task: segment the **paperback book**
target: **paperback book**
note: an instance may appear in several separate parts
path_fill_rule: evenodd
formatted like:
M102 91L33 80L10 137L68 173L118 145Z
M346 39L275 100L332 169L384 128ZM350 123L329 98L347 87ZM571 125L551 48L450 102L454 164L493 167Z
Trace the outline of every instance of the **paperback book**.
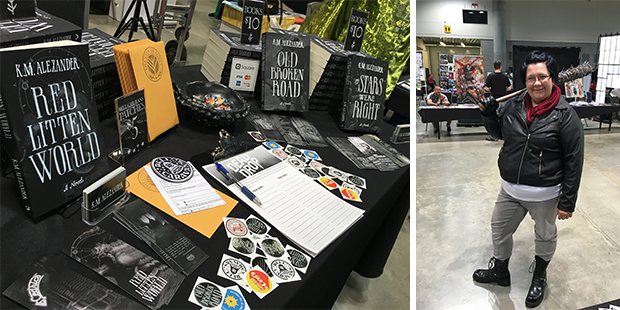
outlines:
M84 232L74 239L69 249L70 257L81 263L116 285L149 308L155 310L169 303L175 294L185 277L172 269L168 266L97 226Z
M291 31L280 30L276 32L267 32L262 35L262 101L261 110L266 111L309 111L309 90L310 35Z
M3 294L28 309L34 310L45 309L55 310L66 309L90 309L97 310L120 309L145 309L145 307L129 298L94 281L72 270L71 263L76 264L69 258L59 253L49 258L45 257L31 267L6 289Z
M115 101L120 148L117 150L113 159L123 164L128 161L149 145L148 137L147 118L145 107L144 89L140 89L125 96L118 97Z
M11 157L23 207L28 215L35 218L67 204L80 196L84 188L109 172L106 156L102 156L103 141L92 90L87 44L71 41L60 41L0 49L2 82L0 86L0 117L2 121L3 144Z

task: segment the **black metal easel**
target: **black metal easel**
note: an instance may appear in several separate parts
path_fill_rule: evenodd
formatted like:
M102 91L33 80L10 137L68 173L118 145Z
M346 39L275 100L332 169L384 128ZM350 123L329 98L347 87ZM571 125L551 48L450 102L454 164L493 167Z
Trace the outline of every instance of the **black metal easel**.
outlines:
M150 16L146 0L133 0L129 7L127 11L124 15L119 26L114 34L114 37L120 38L126 30L130 28L129 36L127 42L131 42L133 35L138 29L138 24L140 24L146 35L151 41L156 41L150 18ZM142 7L145 9L148 23L148 29L144 22L143 18L139 15ZM132 10L134 7L134 12L133 17L127 20Z

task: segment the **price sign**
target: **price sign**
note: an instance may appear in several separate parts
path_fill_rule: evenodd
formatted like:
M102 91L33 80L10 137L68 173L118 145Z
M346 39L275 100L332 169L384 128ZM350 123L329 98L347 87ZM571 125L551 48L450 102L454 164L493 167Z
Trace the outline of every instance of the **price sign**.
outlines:
M352 9L348 28L347 35L345 41L345 50L356 51L360 51L364 36L369 13L367 12L355 9Z
M244 0L243 11L241 31L241 43L248 44L258 44L260 39L261 34L263 17L264 7L264 2L259 0Z

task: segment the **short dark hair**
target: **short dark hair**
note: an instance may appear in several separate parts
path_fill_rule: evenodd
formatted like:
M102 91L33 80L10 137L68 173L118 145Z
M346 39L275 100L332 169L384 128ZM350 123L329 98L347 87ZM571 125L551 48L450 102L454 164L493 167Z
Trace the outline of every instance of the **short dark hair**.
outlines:
M531 64L541 63L545 63L550 76L555 83L558 79L558 68L557 63L554 58L550 55L543 52L537 51L539 50L535 50L526 56L526 57L520 69L520 76L523 83L525 85L527 66Z
M500 69L501 69L501 67L502 65L500 60L495 60L494 64L494 68L495 70Z

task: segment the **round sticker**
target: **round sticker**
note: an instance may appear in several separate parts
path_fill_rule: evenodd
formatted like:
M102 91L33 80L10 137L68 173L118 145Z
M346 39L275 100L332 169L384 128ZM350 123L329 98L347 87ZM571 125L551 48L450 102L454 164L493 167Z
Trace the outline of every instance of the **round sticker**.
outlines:
M329 174L335 177L340 178L340 179L345 180L347 179L346 175L342 172L338 170L334 169L330 169L330 173Z
M314 160L310 162L310 166L315 169L317 170L321 170L321 168L325 167L325 165L317 161Z
M327 177L323 177L319 178L319 180L322 184L331 189L334 189L338 187L338 184L331 179Z
M273 239L264 239L261 243L261 247L264 252L269 255L275 257L280 257L284 255L285 251L282 245L277 240Z
M246 273L247 271L245 265L238 260L229 258L224 260L221 267L223 272L230 278L234 280L239 280L241 279L241 275Z
M325 174L328 175L330 175L330 171L329 167L325 166L324 166L320 168L320 171Z
M262 235L267 233L267 225L259 219L255 218L250 218L246 220L246 223L249 229L252 233Z
M255 245L253 241L247 238L241 238L236 237L232 238L232 244L233 248L241 253L246 254L253 254L255 251Z
M264 145L270 149L277 149L282 147L278 144L274 142L268 141L269 142L265 142Z
M272 272L271 271L268 266L267 261L266 263L266 258L262 257L257 257L252 260L252 266L258 266L262 268L269 276L273 276Z
M229 233L235 236L240 237L247 235L248 229L248 228L244 222L238 219L228 219L226 222L226 228Z
M289 255L289 259L292 265L297 268L304 268L308 266L308 262L304 254L303 254L299 251L295 249L288 249L287 251Z
M292 265L288 262L280 259L276 259L271 262L271 269L274 274L278 277L284 280L288 280L293 278L296 274L294 269Z
M251 288L257 292L262 293L268 293L272 288L272 283L270 277L265 273L259 270L251 270L247 273L246 280Z
M353 200L357 200L359 199L359 195L354 191L350 189L346 188L342 188L341 191L343 195L344 196L349 199Z
M300 150L296 147L292 146L289 145L286 149L290 154L298 156L302 154Z
M303 154L308 158L313 159L318 159L320 158L316 152L314 151L308 150L304 150Z
M271 149L272 153L279 158L284 160L284 159L288 158L288 155L281 149Z
M300 159L296 157L292 156L288 158L288 162L294 167L300 169L298 168L303 168L305 165L305 163Z
M361 178L357 176L353 175L349 175L348 181L352 183L357 186L363 187L365 185L365 181Z
M303 169L304 174L305 174L310 177L315 179L320 177L319 173L315 170L311 168L307 167Z
M223 300L222 293L218 287L210 283L199 283L194 289L194 295L197 301L203 306L209 308L213 308L219 306Z
M243 297L240 293L236 291L231 289L227 289L226 294L224 298L224 302L222 305L222 310L240 310L245 309L245 301Z
M261 132L250 132L250 134L255 140L260 141L264 141L265 139L265 138L262 134Z
M151 167L155 174L161 178L167 181L172 182L184 182L192 178L193 173L193 169L189 163L181 159L173 157L155 157L151 162Z

